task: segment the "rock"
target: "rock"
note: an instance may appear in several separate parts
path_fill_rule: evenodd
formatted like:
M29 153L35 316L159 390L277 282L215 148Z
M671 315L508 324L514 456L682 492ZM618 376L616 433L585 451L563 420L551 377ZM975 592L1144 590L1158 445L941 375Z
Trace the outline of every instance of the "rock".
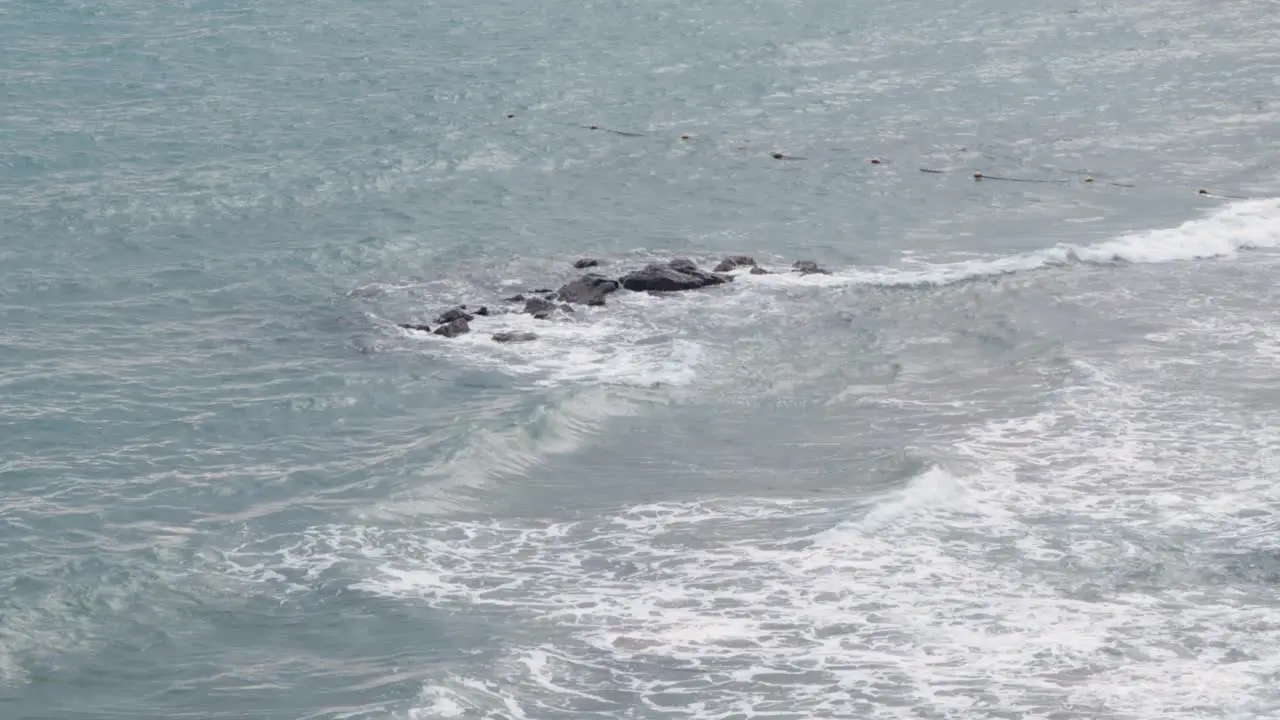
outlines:
M399 324L398 326L402 328L418 331L425 332L430 332L431 328L427 325L423 324Z
M445 337L452 338L470 331L469 325L466 319L459 317L437 328L433 334L440 335Z
M572 306L566 303L561 303L558 307L563 311L567 313L574 313L575 311Z
M793 264L793 270L800 272L802 275L813 274L831 274L830 271L820 268L815 261L798 261Z
M487 306L482 306L472 312L477 316L489 316L490 312Z
M474 319L474 316L464 311L465 306L459 306L442 313L436 320L436 324L446 324L459 319L470 321Z
M588 273L580 278L570 282L561 287L557 293L559 299L567 302L591 305L603 305L605 296L617 290L620 286L618 281L595 273Z
M770 271L764 269L758 266L752 266L749 272L754 275L771 274Z
M530 314L539 319L546 319L553 313L556 308L554 303L543 298L535 297L531 297L526 300L525 306L522 312Z
M757 267L756 261L751 256L727 256L712 270L715 272L727 272L740 267Z
M500 332L492 335L492 339L496 342L503 343L507 343L526 342L536 340L538 336L530 332Z
M528 291L504 298L502 301L512 303L523 303L530 298L540 296L549 299L553 299L556 293L552 290L548 289L537 289Z
M596 267L600 265L600 261L595 259L587 258L577 260L573 264L574 269L584 269L592 267Z
M678 258L665 264L659 263L652 263L641 269L624 275L621 279L622 287L634 291L651 291L668 292L694 289L721 284L732 279L731 276L700 271L690 259Z
M697 273L699 270L696 264L691 260L687 258L677 258L670 260L666 265L680 272L689 273Z

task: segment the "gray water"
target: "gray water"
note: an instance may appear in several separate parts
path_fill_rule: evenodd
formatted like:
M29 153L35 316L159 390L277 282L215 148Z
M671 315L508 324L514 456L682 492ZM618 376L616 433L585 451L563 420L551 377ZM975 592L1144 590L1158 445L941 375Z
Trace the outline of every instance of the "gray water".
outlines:
M1273 2L898 2L515 3L47 2L0 2L0 718L41 718L582 718L1243 719L1280 717L1280 389L1280 311L1273 277L1280 268L1280 17ZM550 322L512 314L479 319L455 340L400 330L458 303L500 305L503 296L572 279L572 260L596 256L614 276L651 260L687 256L705 266L739 252L778 272L676 296L624 293ZM536 331L539 341L499 346L491 333ZM820 262L829 276L785 272L799 258ZM972 173L1055 182L974 181Z

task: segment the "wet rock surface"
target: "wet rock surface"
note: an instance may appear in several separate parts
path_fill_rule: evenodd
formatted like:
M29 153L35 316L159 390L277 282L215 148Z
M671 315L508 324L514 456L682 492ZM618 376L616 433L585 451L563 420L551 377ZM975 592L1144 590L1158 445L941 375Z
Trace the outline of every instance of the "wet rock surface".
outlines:
M507 331L493 334L491 339L499 343L516 343L533 341L539 337L533 332L519 332Z
M448 310L437 317L435 322L438 324L446 324L459 319L467 321L473 320L474 316L466 312L460 307Z
M793 271L799 272L803 275L814 274L831 274L831 272L820 267L815 261L803 260L794 263L792 267Z
M549 300L541 297L531 297L526 300L522 312L531 315L539 319L544 319L550 316L557 308L556 304Z
M692 261L684 258L678 258L665 263L651 263L643 268L624 275L620 280L622 287L629 290L641 292L647 291L672 292L698 289L731 281L731 276L701 271Z
M753 257L743 255L727 256L718 264L713 268L713 272L728 272L741 267L757 267L757 264Z
M458 317L436 328L433 332L433 334L451 338L464 334L470 331L470 327L468 322L465 318Z
M568 303L573 303L598 306L605 305L605 296L616 291L620 288L620 284L617 280L593 273L589 273L578 279L565 284L556 293L557 298Z
M458 305L443 311L435 320L435 328L426 324L402 323L398 327L452 338L471 331L471 323L480 318L515 312L541 320L549 320L557 314L568 317L577 315L574 305L596 308L605 306L607 297L622 290L645 293L657 297L667 296L671 293L709 288L733 281L734 276L725 273L745 269L753 275L777 273L761 267L752 256L730 255L725 257L710 271L705 271L689 258L676 258L663 262L653 262L614 278L593 270L565 283L557 289L539 288L525 291L502 299L503 304L518 305L521 309L497 307ZM534 332L502 331L490 335L495 342L504 343L530 342L539 339ZM812 260L799 260L789 270L804 275L831 273ZM593 258L584 258L573 263L576 269L597 268L604 262Z

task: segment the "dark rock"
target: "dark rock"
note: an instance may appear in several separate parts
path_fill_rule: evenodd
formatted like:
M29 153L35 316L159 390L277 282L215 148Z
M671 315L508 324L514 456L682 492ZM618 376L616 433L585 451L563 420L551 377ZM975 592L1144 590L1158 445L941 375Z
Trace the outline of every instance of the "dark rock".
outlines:
M524 302L528 299L540 295L548 299L552 299L556 291L549 289L538 289L531 290L508 297L503 300L506 302L517 303Z
M566 303L561 303L558 308L567 313L573 313L575 312L572 306Z
M600 265L600 261L595 259L587 258L577 260L573 264L574 269L584 269L592 267L596 267Z
M793 270L800 272L802 275L813 274L831 274L830 271L820 268L815 261L798 261L793 264Z
M424 332L430 332L431 328L427 325L423 324L399 324L399 327L412 330Z
M553 313L556 308L555 304L550 301L543 298L535 297L531 297L526 300L525 306L522 312L530 314L539 319L546 319Z
M680 272L689 273L697 273L699 270L696 264L691 260L687 258L676 258L667 262L668 266Z
M603 305L605 296L617 290L620 286L618 281L595 273L588 273L580 278L566 284L559 289L557 295L559 299L567 302L591 305Z
M548 300L538 297L531 297L526 300L523 312L532 314L539 312L549 312L555 309L555 304Z
M731 276L700 271L691 260L679 258L666 263L652 263L641 269L624 275L621 279L621 283L624 288L634 291L651 291L668 292L694 289L721 284L732 279Z
M470 331L470 328L466 319L459 317L437 328L433 334L440 335L446 337L452 338Z
M728 256L721 261L713 270L715 272L727 272L740 267L756 267L756 262L751 256Z
M460 306L449 310L440 315L436 320L436 324L446 324L458 319L469 321L473 320L474 316L464 311L466 306Z
M472 312L477 316L489 316L490 312L487 306L482 306Z
M754 275L771 274L770 271L764 269L758 266L752 266L749 272Z
M526 342L536 340L538 336L530 332L499 332L491 336L495 342L504 343Z

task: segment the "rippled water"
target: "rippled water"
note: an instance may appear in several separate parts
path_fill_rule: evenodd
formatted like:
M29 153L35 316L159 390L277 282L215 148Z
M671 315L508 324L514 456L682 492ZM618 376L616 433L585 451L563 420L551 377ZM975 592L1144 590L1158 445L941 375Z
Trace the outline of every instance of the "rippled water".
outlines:
M859 718L1248 719L1280 716L1280 487L1277 483L1280 219L1279 18L1268 3L905 2L616 3L605 5L207 3L0 3L0 718ZM503 306L501 297L575 278L572 260L595 256L613 276L653 259L690 257L705 267L739 252L778 272L671 297L629 292L548 322L512 313L476 319L472 333L451 340L400 329L459 303ZM537 342L497 345L500 330L535 331ZM785 272L796 259L819 261L827 276Z

